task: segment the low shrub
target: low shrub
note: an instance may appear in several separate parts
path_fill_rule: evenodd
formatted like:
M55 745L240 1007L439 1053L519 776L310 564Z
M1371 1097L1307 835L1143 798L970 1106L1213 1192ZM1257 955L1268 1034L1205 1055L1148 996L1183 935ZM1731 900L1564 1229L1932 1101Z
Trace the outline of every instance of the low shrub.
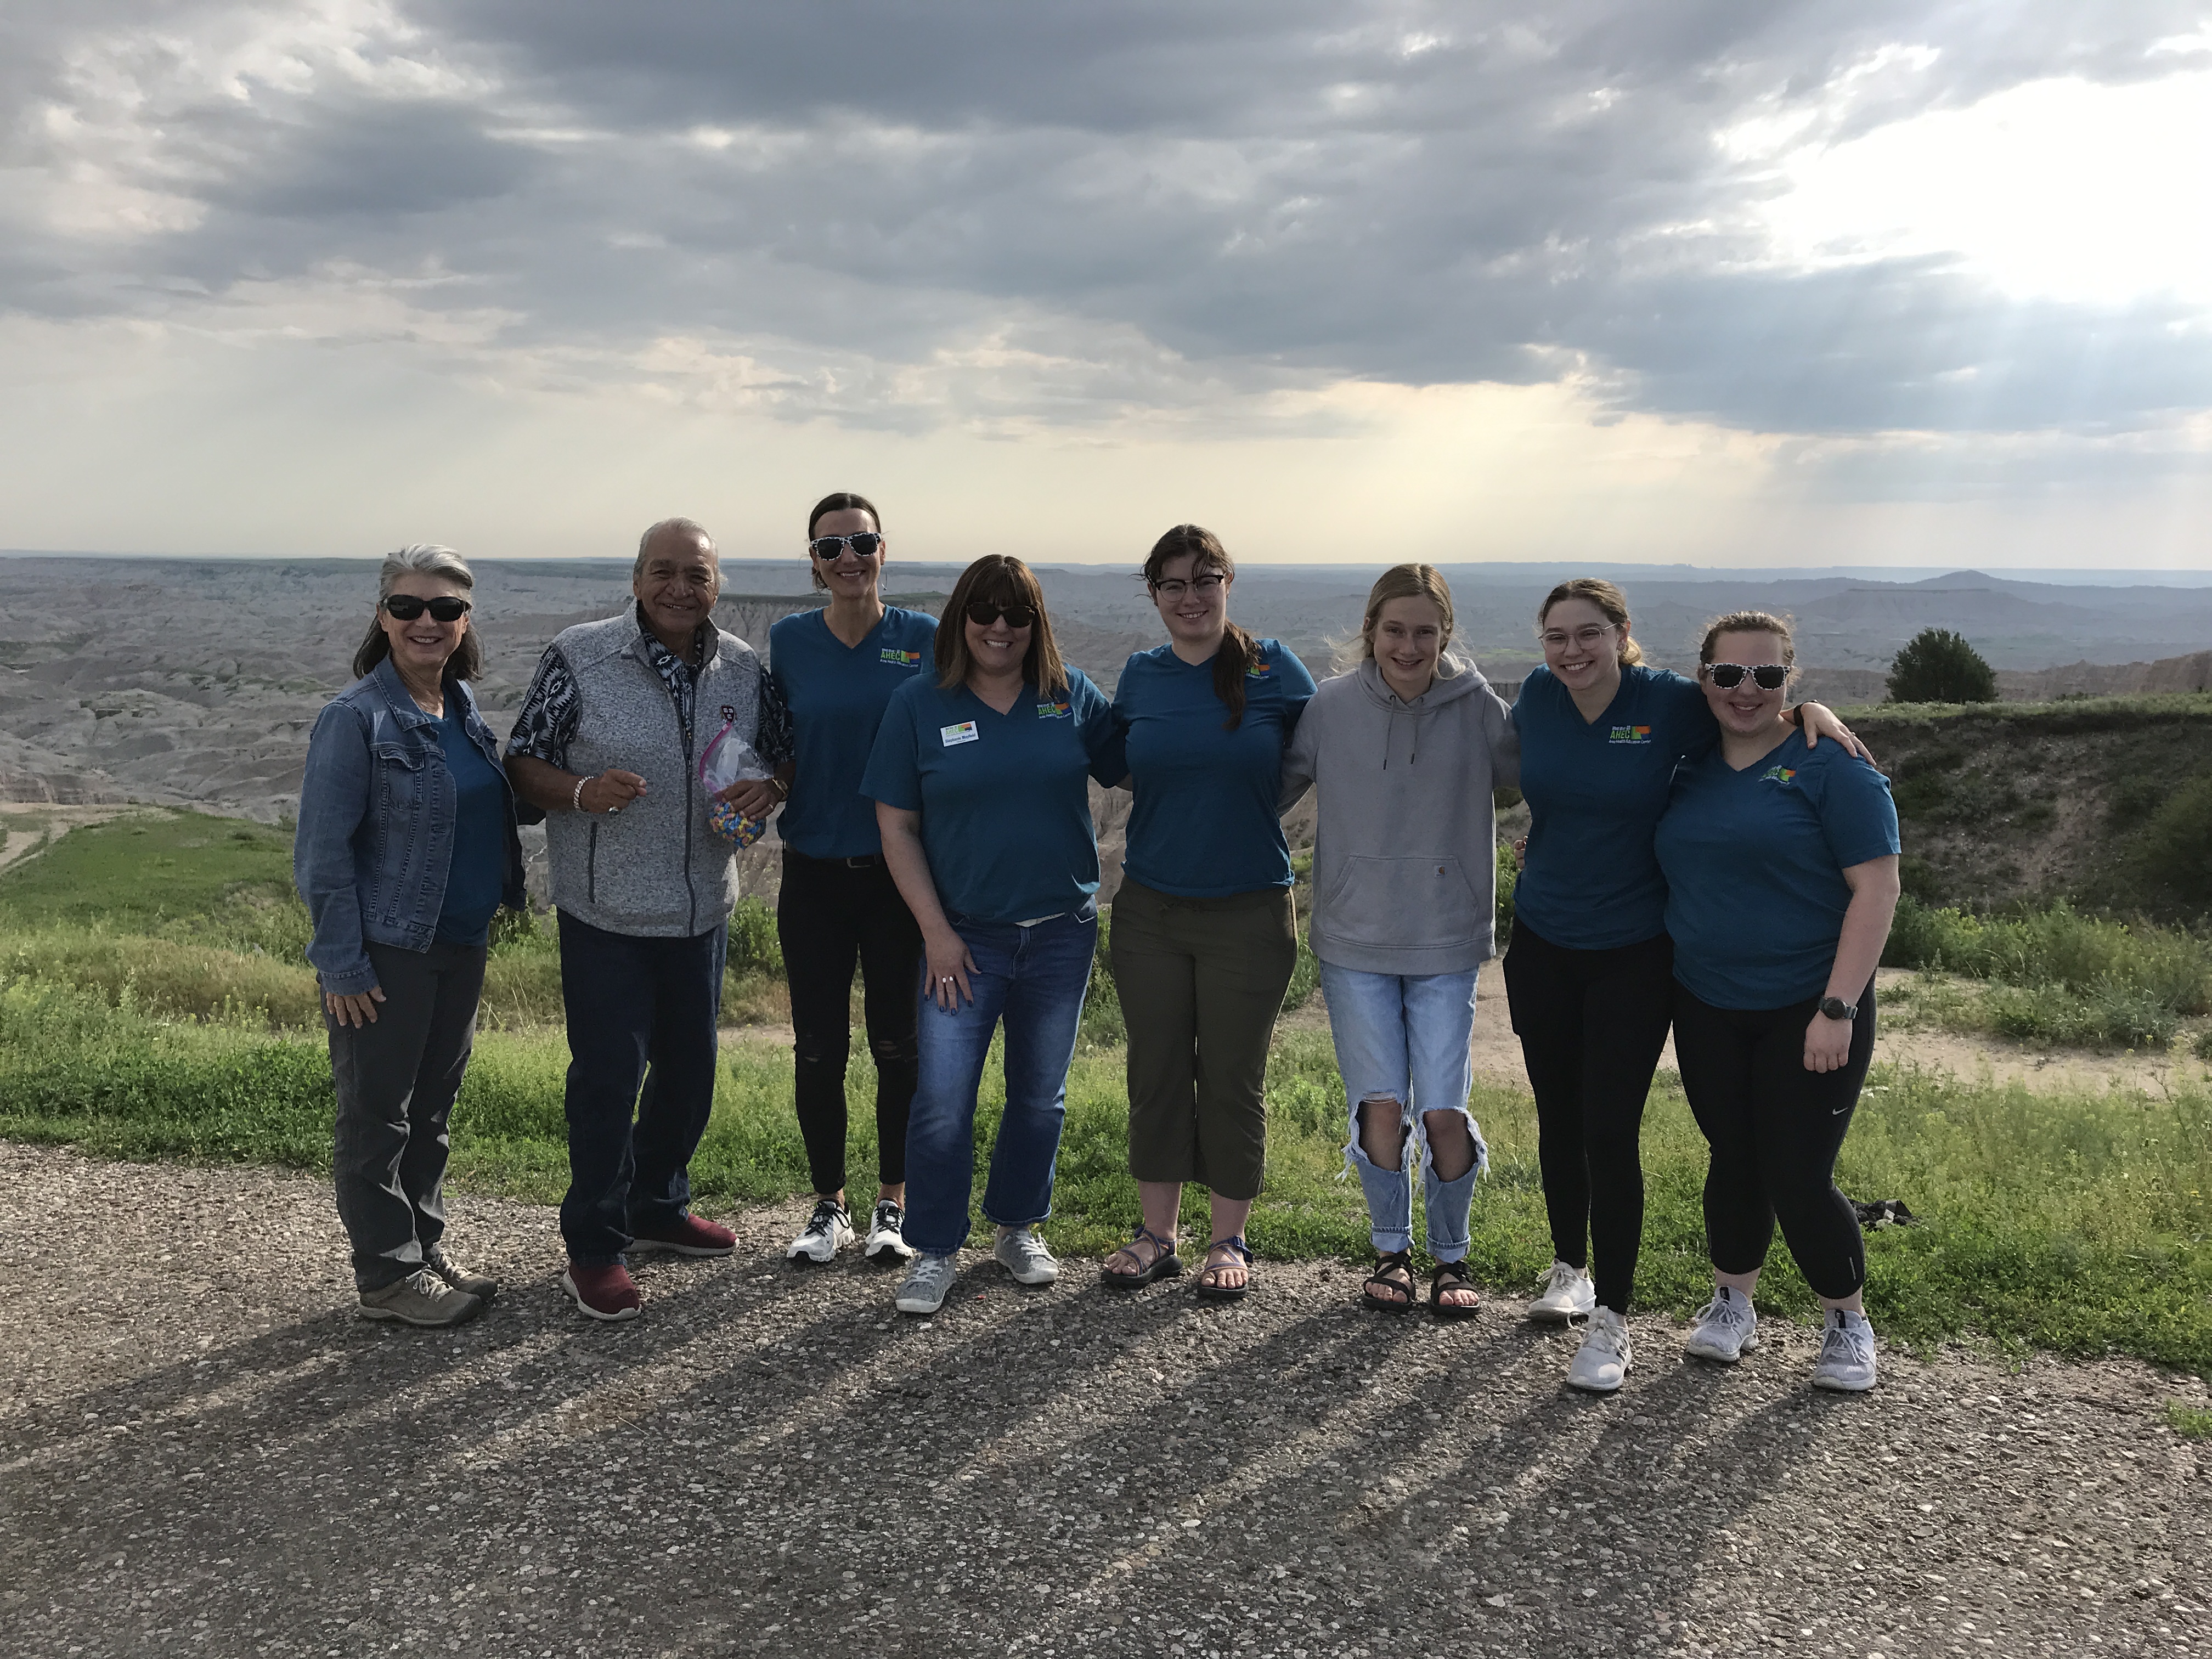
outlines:
M2161 1047L2171 1042L2182 1019L2212 1008L2212 946L2179 929L2082 916L2063 903L2039 912L1993 919L1923 904L1908 896L1900 899L1883 958L1885 964L1960 974L1993 981L1979 1011L1990 1029L2025 1040L2083 1046Z
M2197 908L2212 907L2212 775L2194 779L2177 788L2150 816L2138 856L2146 874L2186 903Z

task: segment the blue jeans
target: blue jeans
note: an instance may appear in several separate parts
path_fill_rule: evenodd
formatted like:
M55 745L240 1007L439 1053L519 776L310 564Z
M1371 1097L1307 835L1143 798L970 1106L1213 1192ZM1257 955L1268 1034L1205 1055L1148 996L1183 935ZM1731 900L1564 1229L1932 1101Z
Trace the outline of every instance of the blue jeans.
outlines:
M659 1231L684 1218L690 1198L687 1167L709 1120L719 1055L717 1025L726 945L726 923L692 938L617 935L558 912L563 999L572 1060L567 1075L566 1098L572 1181L561 1208L561 1227L570 1261L580 1267L617 1263L640 1231Z
M924 994L918 1024L920 1075L908 1126L905 1239L925 1255L956 1254L969 1236L977 1092L994 1032L1004 1018L1006 1105L993 1152L983 1205L985 1217L1000 1225L1024 1226L1048 1218L1057 1151L1064 1123L1066 1078L1074 1048L1097 938L1096 915L1054 918L1027 927L951 918L976 966L969 978L975 999L948 1012Z
M1478 973L1401 976L1344 969L1322 962L1320 974L1348 1109L1347 1165L1360 1176L1370 1212L1372 1243L1382 1253L1408 1249L1412 1242L1411 1188L1404 1147L1418 1145L1423 1176L1427 1249L1438 1261L1459 1261L1468 1255L1472 1188L1487 1163L1487 1148L1467 1104L1473 1079L1469 1052ZM1458 1111L1466 1120L1475 1159L1463 1176L1446 1183L1437 1176L1421 1115L1434 1111ZM1404 1125L1399 1169L1384 1170L1370 1162L1360 1145L1360 1105L1365 1101L1388 1099L1401 1105Z

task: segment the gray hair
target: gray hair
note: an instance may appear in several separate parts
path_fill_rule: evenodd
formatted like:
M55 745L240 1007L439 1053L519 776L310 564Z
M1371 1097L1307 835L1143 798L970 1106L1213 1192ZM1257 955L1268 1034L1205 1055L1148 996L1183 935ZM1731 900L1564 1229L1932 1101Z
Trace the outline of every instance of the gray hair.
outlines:
M703 540L711 553L717 550L713 537L696 521L687 517L678 516L662 520L647 527L641 536L633 569L633 580L643 574L649 548L655 538L665 532L695 534Z
M451 548L434 544L412 544L386 556L379 572L379 602L391 595L398 581L409 574L425 574L448 580L466 590L473 590L473 574L460 555Z

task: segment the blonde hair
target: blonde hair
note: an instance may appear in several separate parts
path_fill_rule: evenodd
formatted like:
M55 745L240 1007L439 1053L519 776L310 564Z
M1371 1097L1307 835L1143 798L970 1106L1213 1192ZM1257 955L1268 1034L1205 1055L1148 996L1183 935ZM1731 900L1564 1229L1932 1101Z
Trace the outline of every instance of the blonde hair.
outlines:
M1637 665L1644 660L1640 647L1628 632L1632 621L1624 593L1613 584L1600 578L1574 578L1558 585L1549 593L1540 608L1536 625L1540 634L1551 609L1563 602L1579 599L1595 606L1612 624L1624 632L1616 653L1622 666Z
M1347 672L1374 657L1374 636L1382 606L1400 599L1425 599L1437 606L1440 615L1443 634L1435 675L1446 679L1467 672L1470 665L1449 651L1455 618L1449 588L1442 573L1433 565L1409 563L1392 567L1376 581L1368 596L1360 631L1355 641L1349 641L1336 653L1339 672Z

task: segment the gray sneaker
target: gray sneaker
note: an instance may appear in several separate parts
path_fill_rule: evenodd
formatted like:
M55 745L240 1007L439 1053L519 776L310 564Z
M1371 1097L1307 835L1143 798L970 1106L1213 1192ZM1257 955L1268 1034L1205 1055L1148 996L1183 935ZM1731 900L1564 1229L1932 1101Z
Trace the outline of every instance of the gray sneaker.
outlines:
M1822 1347L1811 1379L1814 1387L1834 1391L1863 1392L1873 1389L1876 1380L1876 1359L1872 1327L1863 1314L1834 1309L1826 1316Z
M1040 1237L1030 1227L1011 1229L998 1238L993 1248L993 1255L1021 1285L1037 1286L1054 1284L1059 1274L1059 1264Z
M425 1253L424 1264L426 1267L453 1291L473 1296L488 1306L493 1301L500 1287L498 1280L488 1276L471 1273L450 1257L440 1245Z
M1597 1307L1590 1315L1584 1338L1571 1364L1566 1381L1569 1386L1587 1392L1608 1395L1620 1389L1633 1361L1632 1344L1623 1316L1609 1308Z
M955 1257L919 1255L895 1294L895 1309L902 1313L926 1316L937 1314L958 1274Z
M483 1304L477 1296L453 1289L427 1267L379 1291L362 1293L358 1310L363 1318L396 1321L416 1327L445 1328L463 1324L483 1312Z
M1725 1286L1717 1286L1713 1297L1697 1315L1684 1349L1689 1355L1721 1363L1735 1363L1744 1354L1758 1349L1757 1317L1749 1300L1740 1292Z

